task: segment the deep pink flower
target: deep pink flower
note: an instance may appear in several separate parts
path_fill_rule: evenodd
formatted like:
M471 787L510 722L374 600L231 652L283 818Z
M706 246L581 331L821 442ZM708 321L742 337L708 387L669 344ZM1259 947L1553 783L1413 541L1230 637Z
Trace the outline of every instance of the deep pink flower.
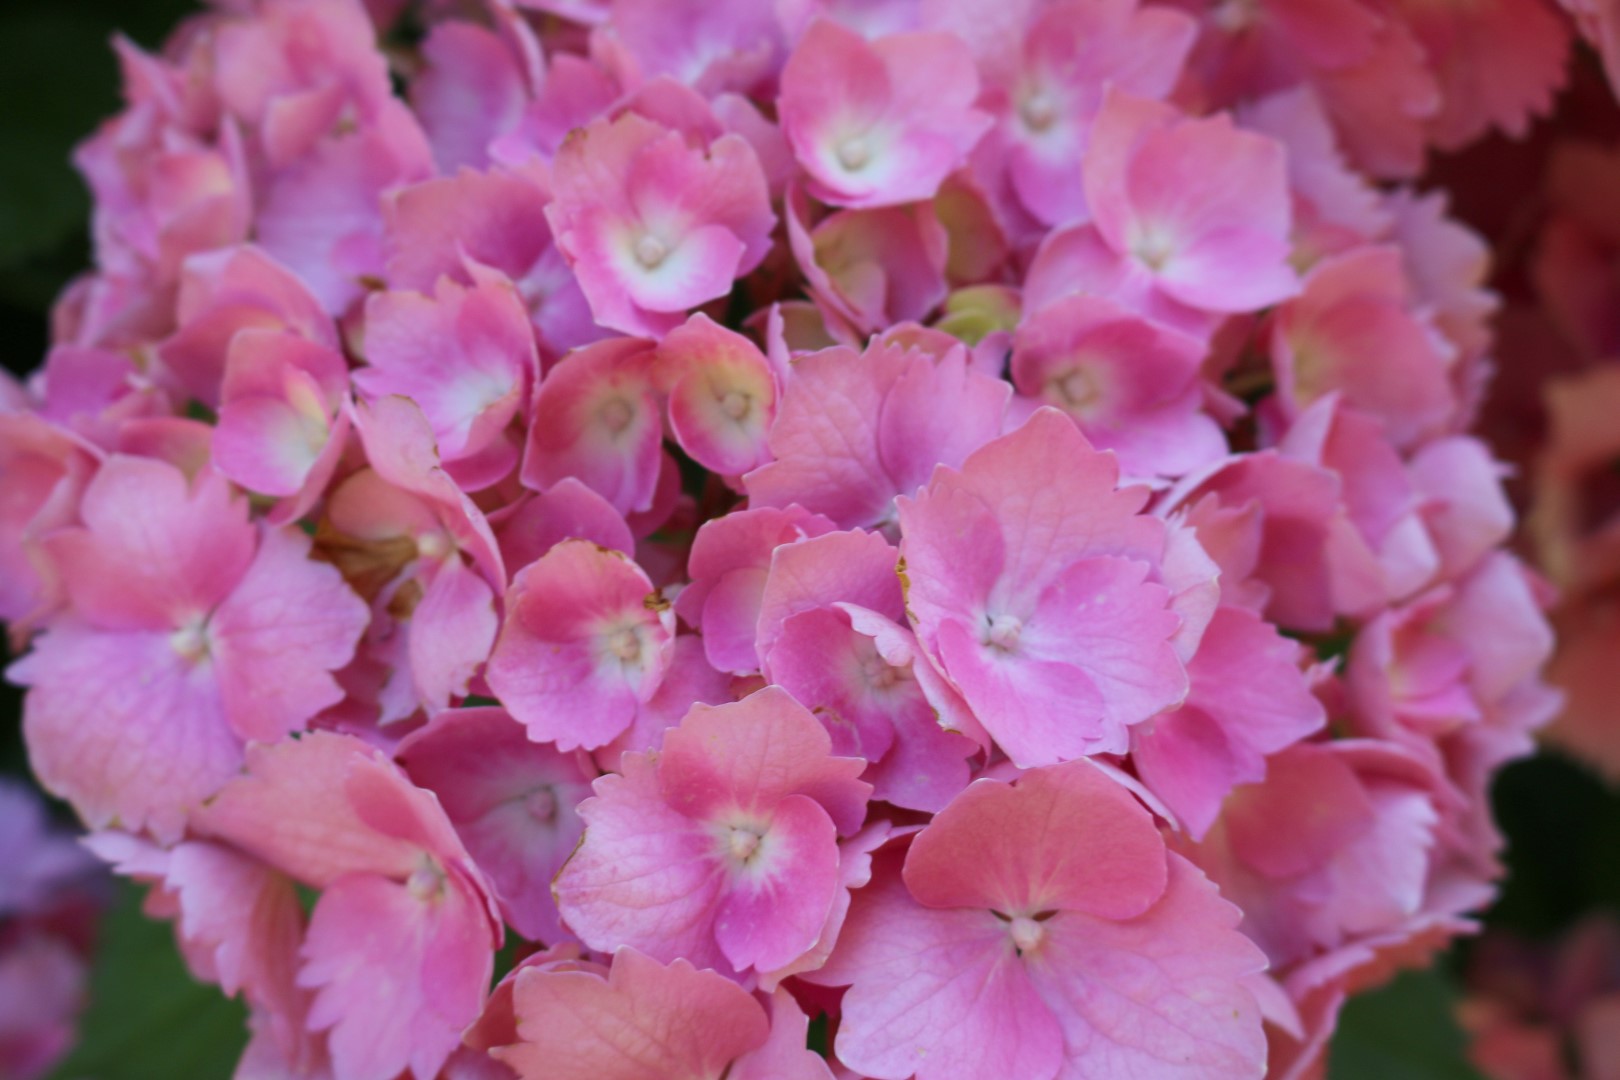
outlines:
M1070 0L1040 8L1025 28L1017 61L1006 74L1007 84L997 88L1000 139L1005 145L1007 175L1022 205L1040 222L1049 226L1085 220L1088 214L1083 188L1075 182L1089 138L1090 128L1109 85L1142 98L1164 98L1173 87L1198 28L1186 15L1161 6L1141 7L1133 0L1081 3Z
M487 679L499 698L537 741L554 742L560 750L598 747L614 738L633 722L639 709L652 698L669 663L673 637L673 612L642 570L628 556L582 540L566 540L517 573L506 599L506 616L488 666Z
M553 877L573 850L584 828L575 808L589 793L590 776L578 757L528 739L524 728L502 709L481 707L447 710L401 743L395 756L413 783L435 794L472 858L489 878L507 921L525 937L554 944L564 940L550 888Z

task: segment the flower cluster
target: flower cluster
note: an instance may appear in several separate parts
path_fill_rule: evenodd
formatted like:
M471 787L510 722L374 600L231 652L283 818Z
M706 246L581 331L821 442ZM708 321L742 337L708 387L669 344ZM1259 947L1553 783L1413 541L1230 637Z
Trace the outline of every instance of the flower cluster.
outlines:
M0 615L12 624L32 767L87 822L94 851L149 888L193 971L251 1007L241 1078L823 1078L1284 1077L1316 1068L1345 998L1468 929L1500 869L1485 789L1557 705L1538 673L1551 648L1542 583L1501 547L1514 522L1491 452L1469 434L1493 351L1484 246L1413 182L1427 151L1525 127L1562 82L1575 25L1541 0L1450 7L1408 0L1052 0L487 0L239 0L188 20L159 56L119 43L129 104L78 152L95 197L96 267L61 298L45 367L25 386L0 385Z
M89 971L87 959L95 936L95 923L104 899L104 870L68 836L51 829L38 795L15 782L0 781L0 1075L10 1080L37 1080L47 1075L74 1043L78 1015L85 1002Z
M1468 994L1459 1007L1463 1024L1470 1036L1469 1058L1489 1080L1602 1080L1620 1073L1620 923L1610 914L1593 914L1579 921L1553 943L1535 944L1495 931L1477 944L1468 969Z

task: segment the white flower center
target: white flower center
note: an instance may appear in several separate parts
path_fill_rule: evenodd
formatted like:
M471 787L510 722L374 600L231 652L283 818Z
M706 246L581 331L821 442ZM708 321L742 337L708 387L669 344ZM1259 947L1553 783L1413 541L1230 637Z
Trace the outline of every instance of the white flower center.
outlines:
M858 171L866 166L871 160L871 148L863 137L856 136L845 140L838 145L837 152L838 160L844 168L850 171Z
M873 655L862 661L861 672L863 680L868 687L875 690L886 689L901 681L904 673L898 668L885 661L881 656Z
M1056 104L1050 95L1042 89L1029 95L1022 102L1019 109L1020 116L1026 127L1035 132L1044 132L1051 127L1056 118L1057 112Z
M409 876L406 882L407 891L417 901L429 901L437 898L444 892L445 874L431 857L424 855L421 863Z
M626 627L615 631L607 638L607 651L624 664L630 664L640 660L642 649L642 641L635 629Z
M733 390L727 392L720 401L721 410L733 421L740 421L747 417L751 410L751 400L750 396L740 391Z
M211 643L207 627L206 618L199 616L172 633L170 637L171 646L182 658L192 663L199 663L209 658L211 650Z
M650 234L644 234L635 242L634 253L637 260L644 268L650 270L655 269L669 256L669 249L661 240Z
M1041 922L1027 916L1018 916L1011 919L1009 925L1009 933L1016 949L1022 955L1028 954L1039 946L1044 938L1044 928Z
M1071 371L1057 382L1058 391L1068 404L1075 407L1082 407L1091 403L1098 397L1098 389L1096 381L1086 370L1078 368Z
M756 853L761 843L761 835L753 830L742 827L732 827L728 833L726 845L728 854L735 861L746 864Z
M985 642L1003 651L1013 651L1018 647L1022 629L1022 621L1013 615L1000 614L988 617Z

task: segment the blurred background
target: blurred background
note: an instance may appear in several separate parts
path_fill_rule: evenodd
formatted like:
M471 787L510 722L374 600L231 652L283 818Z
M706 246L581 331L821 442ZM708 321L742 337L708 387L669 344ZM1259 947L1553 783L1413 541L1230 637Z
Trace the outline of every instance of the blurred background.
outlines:
M1496 786L1496 810L1507 839L1509 874L1498 902L1484 917L1485 935L1457 947L1428 972L1408 974L1348 1007L1331 1061L1334 1080L1479 1077L1469 1063L1467 1026L1503 1044L1490 1052L1499 1059L1516 1051L1515 1032L1526 1025L1567 1043L1583 1007L1606 996L1620 998L1620 864L1620 792L1559 752L1548 752L1506 769ZM69 161L72 147L118 106L118 74L108 42L115 30L150 48L193 5L185 0L3 0L0 20L0 350L11 373L24 377L45 355L49 307L60 288L87 263L89 199ZM166 925L141 918L138 890L102 879L80 890L90 904L72 931L90 960L76 1047L52 1075L59 1078L212 1080L229 1077L244 1038L242 1009L187 978ZM1488 140L1459 158L1438 163L1431 182L1470 181L1455 210L1501 245L1510 243L1526 209L1517 193L1538 190L1552 137L1544 125L1524 144ZM1488 427L1504 441L1529 445L1543 421L1526 380L1540 377L1541 356L1530 349L1532 372L1515 371L1487 411ZM1584 62L1562 104L1560 124L1612 135L1620 128L1594 69ZM0 688L0 775L26 783L27 767L19 729L21 694L9 684ZM9 822L0 821L0 896L16 866L5 845ZM1511 260L1500 269L1497 285L1510 296L1523 285ZM0 905L0 952L17 936L13 917ZM1610 1074L1587 1064L1587 1077L1620 1076L1620 1059ZM58 825L71 828L71 814L52 804ZM1620 1045L1620 1011L1609 1010L1612 1019Z

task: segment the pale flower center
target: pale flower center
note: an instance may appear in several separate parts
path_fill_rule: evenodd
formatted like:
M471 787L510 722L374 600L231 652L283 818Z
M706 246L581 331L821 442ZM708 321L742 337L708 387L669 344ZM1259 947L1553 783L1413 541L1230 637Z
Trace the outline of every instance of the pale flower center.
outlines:
M1131 249L1138 259L1155 271L1161 270L1174 253L1174 242L1169 232L1161 228L1146 226L1139 230Z
M733 390L726 393L721 400L720 405L722 411L733 421L741 421L748 415L751 409L751 398L746 394L740 391Z
M623 663L628 664L638 661L641 655L642 645L640 637L633 628L624 628L613 632L607 639L607 651Z
M598 412L598 419L611 433L617 435L629 427L633 419L634 413L630 405L621 398L615 397L603 405Z
M1036 132L1043 132L1049 129L1055 120L1057 113L1056 105L1051 96L1043 90L1035 92L1024 99L1019 108L1020 117L1027 128Z
M644 268L650 270L655 269L669 256L669 249L661 240L650 234L644 234L635 242L634 253L637 260Z
M988 617L987 624L986 643L1004 651L1012 651L1018 647L1022 629L1022 622L1015 616L1003 614Z
M1083 369L1076 368L1057 382L1057 389L1065 401L1071 406L1082 407L1091 403L1098 397L1098 389L1095 379Z
M864 681L869 688L878 690L887 689L901 680L902 673L899 669L883 660L881 656L873 655L862 662L861 673Z
M1029 953L1038 947L1044 938L1044 928L1040 921L1027 916L1018 916L1011 919L1009 925L1009 933L1016 949L1021 955Z
M445 882L445 876L442 870L432 858L424 855L421 863L409 876L405 884L409 894L418 901L429 901L437 898L442 894Z
M729 832L726 842L727 852L733 860L742 863L747 863L757 851L761 842L760 834L750 829L742 827L732 827Z
M852 171L859 171L871 161L871 148L864 138L858 136L847 139L840 143L837 149L838 160L845 169Z
M208 658L212 649L205 618L198 617L175 631L170 636L171 647L184 659L192 663L198 663Z

